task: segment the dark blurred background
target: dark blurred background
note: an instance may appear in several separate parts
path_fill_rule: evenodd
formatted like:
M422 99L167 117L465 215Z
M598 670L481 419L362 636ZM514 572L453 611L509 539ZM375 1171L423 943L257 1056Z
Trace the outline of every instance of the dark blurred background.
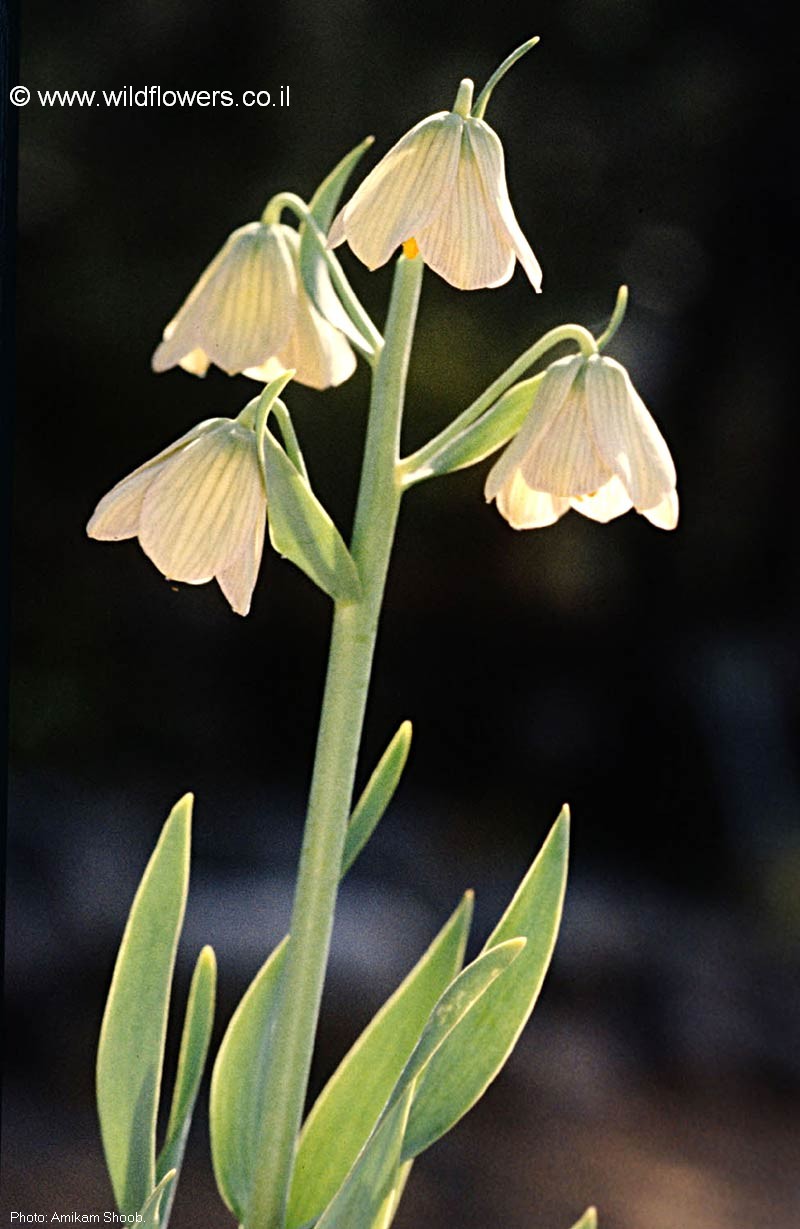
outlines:
M308 196L338 158L370 131L378 137L374 159L420 117L450 105L463 74L481 84L505 54L534 32L543 40L497 89L488 117L505 143L512 203L546 273L538 299L520 272L503 290L462 294L428 274L410 380L406 447L424 442L547 328L568 319L601 328L621 280L631 284L630 315L613 345L663 429L678 463L682 524L666 535L633 514L603 527L572 514L550 529L516 535L482 498L486 466L419 488L405 502L387 596L359 779L363 781L402 718L415 721L413 754L396 801L342 890L314 1077L316 1090L470 884L478 891L473 951L499 914L565 798L574 813L573 861L562 936L541 1002L507 1070L476 1111L416 1166L396 1226L565 1229L592 1200L606 1229L771 1229L799 1221L800 1068L797 586L794 361L788 267L794 250L788 88L795 67L766 6L694 4L623 0L368 3L352 0L197 5L178 0L71 5L23 3L20 82L38 88L291 89L289 108L45 108L35 101L19 112L18 383L13 569L11 814L9 832L4 1203L8 1209L110 1208L93 1106L93 1057L104 998L128 903L170 804L187 788L197 793L192 886L177 981L180 1004L198 946L213 943L221 963L219 1031L258 965L286 928L326 657L329 605L301 574L267 551L250 618L233 616L215 586L171 588L133 544L89 543L83 529L96 501L116 480L204 417L235 414L256 387L243 377L152 375L148 361L163 327L221 241L284 187ZM345 530L352 514L369 383L363 367L348 384L324 395L296 387L289 398L317 490ZM173 1224L231 1225L213 1187L203 1109L199 1111ZM392 274L369 274L345 252L353 284L381 320Z

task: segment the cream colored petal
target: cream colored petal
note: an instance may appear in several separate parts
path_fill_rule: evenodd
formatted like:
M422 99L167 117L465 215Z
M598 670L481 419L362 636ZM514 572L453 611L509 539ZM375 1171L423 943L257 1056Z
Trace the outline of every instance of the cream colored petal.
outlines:
M576 511L589 518L604 524L629 511L633 505L631 500L618 477L614 475L603 487L594 494L572 498L569 503Z
M449 112L442 112L421 121L392 148L369 174L332 224L328 242L332 248L346 238L355 254L372 270L384 264L403 241L416 236L438 209L456 173L463 119Z
M257 515L264 508L265 500L253 433L239 424L233 423L198 440L168 462L146 492L142 506L139 535L141 547L166 577L188 583L202 583L230 565L246 547Z
M498 227L504 234L509 245L520 262L536 292L541 292L542 274L541 268L515 217L508 193L502 144L493 129L482 120L472 118L466 121L465 128L485 186L488 201Z
M503 229L497 225L465 124L462 131L460 154L454 178L440 205L427 225L414 233L424 262L452 285L460 289L469 290L500 285L511 277L515 262L515 254Z
M655 508L645 509L640 509L641 513L655 526L667 530L676 528L679 516L679 502L677 492L672 490Z
M296 373L294 377L295 381L319 390L341 384L352 375L356 367L356 358L346 338L319 315L309 301L300 301L293 331L277 358L285 370L294 369Z
M232 420L217 418L202 422L116 484L99 502L87 526L87 535L98 540L122 540L135 536L138 531L142 499L147 489L166 460L194 440Z
M204 377L210 365L210 361L208 357L202 349L198 348L185 355L180 361L180 366L189 373Z
M530 487L567 498L595 493L609 481L613 472L597 451L589 431L583 387L580 372L561 409L520 462L520 472Z
M244 370L242 374L254 380L265 383L269 383L288 369L288 367L276 357L272 357L262 364L256 367L249 367Z
M285 238L288 226L253 223L234 232L201 278L175 318L165 330L164 340L153 356L153 368L159 372L178 363L201 348L209 360L231 374L263 362L283 345L293 325L296 295L296 277L291 252Z
M130 476L122 481L100 500L87 526L87 535L97 540L113 541L127 539L137 535L142 503L146 491L158 472L160 467L156 466Z
M547 431L562 409L583 362L581 355L572 355L550 364L534 399L531 410L519 431L489 472L485 486L485 498L491 500L508 479L513 471L520 466L526 456L536 448L540 439Z
M591 432L598 450L608 464L618 475L638 510L655 508L676 485L675 469L668 447L654 421L635 390L625 369L616 360L594 355L587 363L586 386L587 407Z
M556 522L569 508L569 501L529 488L524 481L518 470L499 492L497 498L497 508L513 528L522 529L546 527Z
M341 384L355 371L356 359L347 339L321 316L306 293L299 270L300 244L299 234L291 230L286 237L294 259L297 277L298 293L294 326L285 344L275 356L285 370L295 369L295 381L320 390Z
M245 616L249 613L252 595L255 585L262 557L266 522L266 504L262 504L261 511L257 513L254 523L250 526L245 547L229 564L217 573L217 579L222 591L235 613Z

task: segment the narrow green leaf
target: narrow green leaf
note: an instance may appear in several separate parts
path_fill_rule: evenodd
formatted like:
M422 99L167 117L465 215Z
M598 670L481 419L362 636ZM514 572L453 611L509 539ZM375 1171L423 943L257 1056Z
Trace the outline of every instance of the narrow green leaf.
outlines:
M410 1081L421 1081L422 1074L459 1025L468 1020L472 1012L491 986L519 957L526 945L526 938L519 937L504 941L480 954L445 990L435 1007L389 1101L390 1106L403 1094Z
M414 1161L406 1161L399 1166L392 1189L384 1202L376 1219L373 1224L372 1229L389 1229L397 1212L402 1195Z
M162 1229L166 1222L164 1214L160 1209L161 1200L166 1195L172 1196L174 1192L174 1183L178 1172L173 1169L165 1173L141 1209L139 1214L142 1219L135 1222L142 1229Z
M316 189L309 203L309 208L321 230L327 231L332 221L347 180L365 153L374 143L374 136L368 136L345 155Z
M271 1022L280 975L289 941L287 936L273 952L255 977L231 1018L217 1056L212 1075L210 1097L210 1130L213 1168L221 1196L241 1224L246 1220L247 1208L255 1165L259 1124L263 1105Z
M172 809L134 898L118 954L102 1024L97 1057L97 1097L100 1125L108 1169L119 1211L127 1213L138 1213L156 1185L155 1150L156 1123L172 977L188 889L192 796L187 795Z
M424 478L446 474L474 465L492 454L505 444L517 433L530 412L545 373L543 372L519 383L502 395L487 412L420 468L408 477L409 485Z
M595 1207L590 1207L573 1227L573 1229L597 1229L598 1225L598 1221L597 1212Z
M301 239L300 254L300 272L307 293L321 315L358 345L371 351L373 347L357 328L343 307L332 285L325 258L309 226L302 223L299 229ZM348 153L318 187L308 206L321 233L325 234L328 230L347 180L365 152L372 145L374 138L370 136Z
M527 937L526 949L503 976L490 987L469 1013L465 1014L427 1064L420 1077L403 1148L404 1160L417 1155L443 1135L471 1108L503 1066L535 1004L554 949L563 903L567 870L569 814L565 806L531 868L486 945L485 952L515 935Z
M386 749L365 788L351 816L346 837L342 861L342 877L348 871L366 844L386 810L397 788L409 754L413 727L409 721L404 721Z
M354 601L360 596L360 583L355 565L343 540L332 520L315 496L308 482L300 474L269 430L264 429L259 442L263 462L267 492L269 532L273 547L303 570L314 582L335 600Z
M376 1129L360 1153L343 1184L317 1223L317 1229L371 1229L395 1183L400 1163L400 1153L414 1087L413 1083Z
M195 1104L206 1061L213 1023L216 985L216 962L213 949L207 946L202 949L195 967L189 993L180 1047L177 1072L165 1141L157 1161L156 1176L159 1181L169 1170L179 1171L182 1162ZM164 1229L168 1222L177 1185L175 1181L165 1198L160 1217L160 1226Z
M287 1216L287 1227L295 1229L320 1214L337 1191L369 1136L437 1001L461 966L473 907L472 893L468 893L415 967L368 1025L319 1096L306 1121L300 1137Z

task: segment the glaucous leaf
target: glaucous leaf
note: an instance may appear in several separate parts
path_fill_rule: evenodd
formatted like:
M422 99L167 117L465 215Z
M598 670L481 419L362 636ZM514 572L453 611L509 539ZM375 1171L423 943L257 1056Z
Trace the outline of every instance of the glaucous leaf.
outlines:
M565 806L544 845L483 950L488 952L515 935L527 938L525 949L508 970L489 987L468 1013L464 1014L428 1061L420 1077L403 1146L404 1160L418 1155L449 1130L478 1099L502 1068L535 1004L553 952L561 916L567 873L569 814Z
M287 1216L287 1229L296 1229L322 1212L339 1188L374 1127L436 1003L461 966L472 913L472 893L468 893L413 970L375 1016L335 1072L319 1096L304 1125L299 1141Z
M135 1222L139 1229L162 1229L166 1222L162 1205L162 1201L166 1196L174 1194L174 1185L177 1174L176 1170L168 1170L161 1179L139 1212L141 1219Z
M348 550L335 525L314 494L307 480L303 478L267 428L262 434L260 443L267 491L269 532L273 548L300 568L325 592L336 601L356 601L361 591L357 570Z
M395 1183L400 1163L400 1152L413 1092L412 1083L373 1133L359 1155L344 1182L317 1223L317 1229L371 1229Z
M156 1164L156 1177L159 1181L168 1171L180 1169L201 1079L205 1066L213 1023L216 985L216 961L212 947L207 946L202 949L195 967L189 993L180 1047L177 1071L165 1141ZM159 1220L161 1229L166 1229L177 1185L175 1181L164 1198Z
M362 793L349 821L342 859L342 875L346 874L366 844L386 810L399 783L409 753L412 734L412 722L404 721L386 749Z
M245 1223L255 1164L262 1107L264 1102L270 1028L276 993L289 940L287 936L272 953L252 982L233 1014L218 1052L212 1075L210 1097L210 1126L212 1161L218 1188L225 1203L241 1223Z
M392 1189L386 1198L371 1229L388 1229L395 1217L409 1175L413 1164L413 1161L406 1161L399 1166Z
M403 1094L410 1082L421 1081L423 1073L460 1024L466 1021L491 986L519 957L526 945L526 938L519 937L506 940L483 952L452 981L435 1006L415 1048L394 1089L389 1102L390 1107Z
M347 314L331 284L328 262L337 260L333 253L325 253L319 239L304 222L299 229L301 239L300 254L300 272L306 291L320 314L361 348L372 350L371 346ZM374 138L369 136L344 157L319 186L308 205L322 237L327 232L348 178L368 148L372 145Z
M473 465L485 459L505 444L517 433L530 412L545 373L541 373L519 383L502 395L487 412L417 470L408 475L407 484L411 485L426 478L450 473Z
M156 1125L172 977L188 888L192 797L188 794L177 803L166 822L134 898L118 954L102 1024L97 1057L97 1100L103 1146L116 1201L121 1212L137 1213L156 1187Z

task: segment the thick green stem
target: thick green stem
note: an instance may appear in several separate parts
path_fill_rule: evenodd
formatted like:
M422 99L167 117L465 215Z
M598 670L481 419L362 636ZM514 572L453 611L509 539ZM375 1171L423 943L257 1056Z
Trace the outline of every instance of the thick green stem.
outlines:
M259 1161L250 1202L247 1229L283 1229L297 1137L301 1122L329 948L343 850L383 592L402 493L397 467L405 385L422 276L423 260L401 257L397 263L384 344L374 374L363 466L351 548L362 581L362 598L356 603L336 604L327 677L286 961L267 1084L270 1098L261 1123Z

